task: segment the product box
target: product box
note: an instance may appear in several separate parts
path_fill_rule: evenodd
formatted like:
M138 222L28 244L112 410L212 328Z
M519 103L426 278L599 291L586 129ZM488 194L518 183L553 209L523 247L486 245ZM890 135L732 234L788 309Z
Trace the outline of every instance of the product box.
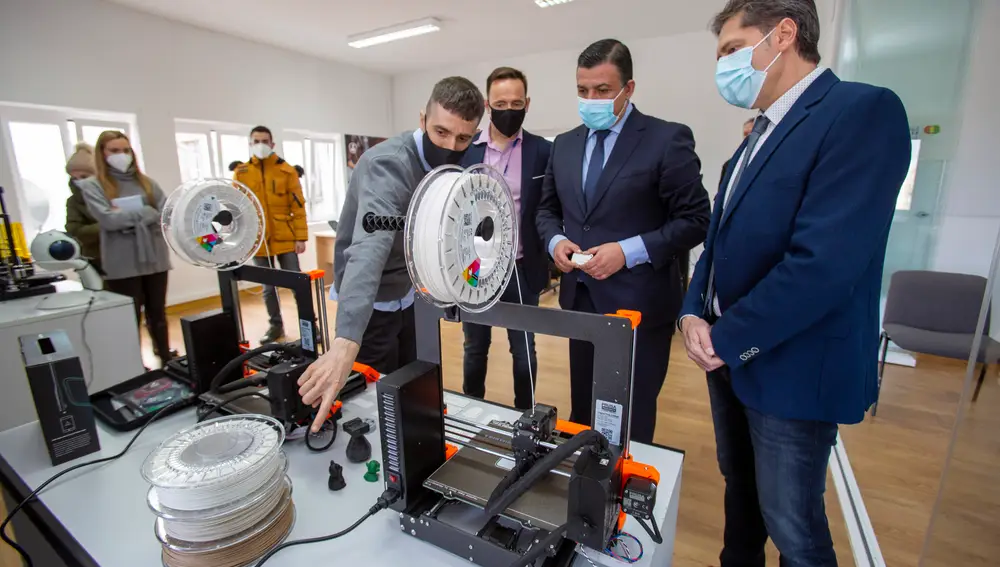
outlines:
M89 398L80 360L75 354L67 334L63 331L55 331L47 333L19 336L22 357L40 424L53 466L99 451L100 447L93 410Z

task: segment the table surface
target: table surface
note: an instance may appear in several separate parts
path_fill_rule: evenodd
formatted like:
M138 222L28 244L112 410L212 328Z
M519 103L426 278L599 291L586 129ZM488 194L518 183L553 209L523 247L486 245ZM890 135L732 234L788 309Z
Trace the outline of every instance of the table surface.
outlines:
M70 307L54 309L38 309L39 304L54 294L41 295L0 302L0 328L45 320L60 318L71 315L84 313L88 308L87 303ZM132 303L131 298L106 291L96 291L93 303L90 307L91 311L121 306ZM65 281L56 283L57 293L82 290L78 282Z
M194 411L185 411L151 424L128 453L114 462L78 470L52 484L38 498L101 567L160 566L160 545L153 533L154 518L145 501L148 488L139 471L144 460L166 436L194 424ZM383 482L370 483L363 480L364 465L347 462L345 451L349 437L341 431L331 449L320 453L309 452L301 440L285 443L297 517L289 540L329 534L349 526L371 506L384 489ZM468 566L468 561L400 532L397 514L385 510L362 524L349 535L329 542L285 549L268 562L267 567L329 564L333 556L337 565L398 566L412 562L416 556L423 565ZM34 422L0 433L0 455L31 490L61 469L83 461L79 460L52 468L38 426ZM663 524L669 500L674 499L684 454L672 450L634 443L630 450L636 460L658 467L662 477L654 516ZM512 420L521 412L449 393L445 395L450 413L485 423L492 419ZM370 387L365 393L348 401L343 408L343 419L376 416L375 389ZM100 426L101 453L83 459L114 455L123 448L135 433L117 433ZM347 487L337 493L326 489L330 459L343 465ZM626 530L646 541L647 557L636 565L648 565L651 543L631 517L627 519ZM368 434L373 446L373 458L381 460L377 431ZM591 565L579 556L575 565Z

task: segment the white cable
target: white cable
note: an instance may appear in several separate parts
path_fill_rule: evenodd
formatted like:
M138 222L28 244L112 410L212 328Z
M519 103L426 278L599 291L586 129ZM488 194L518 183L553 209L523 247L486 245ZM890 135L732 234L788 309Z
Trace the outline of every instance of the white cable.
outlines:
M526 354L529 372L531 391L532 411L534 411L536 407L535 386L534 369L531 363L531 351L528 331L524 331L525 344L526 348ZM518 270L515 261L514 268L514 282L517 287L519 303L523 307L523 301Z

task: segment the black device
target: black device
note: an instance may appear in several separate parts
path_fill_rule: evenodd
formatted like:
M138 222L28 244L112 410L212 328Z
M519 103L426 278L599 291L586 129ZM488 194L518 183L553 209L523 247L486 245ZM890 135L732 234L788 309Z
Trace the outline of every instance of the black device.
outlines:
M624 485L630 482L635 494L648 492L649 486L632 480L657 475L652 467L633 462L628 455L633 343L640 316L626 311L609 316L500 303L481 313L460 312L457 308L438 308L419 299L415 304L417 361L381 378L377 388L386 487L403 495L391 508L400 512L400 528L416 537L484 567L555 567L571 565L578 543L601 553L617 533L621 512L631 513L634 507L623 508ZM591 342L595 348L593 429L558 422L556 408L538 404L510 424L496 421L485 424L443 413L440 321L473 323ZM369 222L376 231L385 219L373 219ZM446 460L441 455L443 443L458 447L447 447Z
M296 423L305 419L314 411L312 407L304 404L298 392L299 387L297 381L308 366L308 362L304 359L280 363L266 372L266 382L270 399L270 407L272 416L286 423Z
M240 350L237 325L232 316L220 309L181 318L181 327L186 353L188 375L195 386L196 393L200 395L208 391L212 379L229 361L240 355ZM238 368L233 370L223 383L227 383L243 376L241 370Z
M390 508L397 511L407 511L416 506L427 491L423 486L423 481L445 461L443 410L443 391L439 365L419 361L410 364L397 371L382 377L376 384L377 399L384 468L384 476L387 489L395 489L401 496Z
M65 280L65 276L59 273L46 273L36 274L32 263L23 259L18 255L12 226L4 197L4 188L0 185L0 216L3 222L2 230L5 242L4 250L0 250L0 301L9 300L46 294L55 292L54 282Z
M19 337L21 352L40 425L53 466L99 451L100 445L93 412L79 359L74 353L69 338L63 330L29 335Z
M371 456L372 448L370 443L365 436L370 430L370 424L359 418L355 418L348 421L343 424L344 432L351 436L346 449L346 455L349 461L355 463L362 463L368 461Z

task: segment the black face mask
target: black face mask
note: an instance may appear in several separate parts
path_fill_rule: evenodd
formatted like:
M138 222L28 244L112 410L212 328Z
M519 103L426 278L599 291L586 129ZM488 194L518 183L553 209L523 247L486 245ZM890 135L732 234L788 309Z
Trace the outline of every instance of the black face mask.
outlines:
M508 138L513 137L520 129L525 119L526 113L526 109L495 109L491 107L490 111L492 124L496 127L499 132Z
M459 164L467 150L451 150L439 147L432 142L426 130L422 137L422 146L424 157L428 164L433 169L446 164L455 165Z

